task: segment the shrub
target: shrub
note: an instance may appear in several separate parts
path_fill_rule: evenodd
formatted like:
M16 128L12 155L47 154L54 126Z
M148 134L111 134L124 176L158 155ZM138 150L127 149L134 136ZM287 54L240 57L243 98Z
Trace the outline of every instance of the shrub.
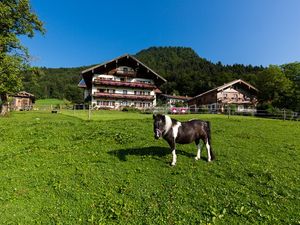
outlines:
M124 112L140 112L142 111L137 108L133 107L126 107L128 106L122 108L123 113Z

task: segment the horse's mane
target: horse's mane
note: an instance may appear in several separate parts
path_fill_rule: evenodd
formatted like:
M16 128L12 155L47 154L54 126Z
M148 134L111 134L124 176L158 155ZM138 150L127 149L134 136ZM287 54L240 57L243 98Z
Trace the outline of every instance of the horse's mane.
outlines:
M172 118L168 115L162 115L166 117L167 116L171 119L172 123L173 126L175 124L179 121L177 120Z

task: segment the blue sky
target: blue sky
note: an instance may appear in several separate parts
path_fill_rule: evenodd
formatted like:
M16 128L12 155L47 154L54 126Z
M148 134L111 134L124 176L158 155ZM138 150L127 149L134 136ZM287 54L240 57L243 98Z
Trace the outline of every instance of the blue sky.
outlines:
M28 47L33 58L31 65L51 67L72 67L95 64L117 57L126 53L134 54L143 49L153 46L179 46L190 47L196 51L198 55L213 62L221 61L224 65L237 63L267 66L271 64L283 64L300 60L300 1L296 0L151 0L88 0L84 1L76 0L31 0L32 8L44 23L47 31L44 36L38 34L33 39L21 38L23 44Z

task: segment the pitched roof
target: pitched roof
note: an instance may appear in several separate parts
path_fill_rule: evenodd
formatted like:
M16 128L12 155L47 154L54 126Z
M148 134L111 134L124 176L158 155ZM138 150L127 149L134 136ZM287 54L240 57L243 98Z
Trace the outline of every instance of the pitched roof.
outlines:
M237 80L232 81L221 86L217 87L218 91L222 90L233 85L237 83L242 83L257 91L258 91L255 87L250 84L246 82L241 79L237 79Z
M30 98L34 97L34 95L28 92L24 91L21 91L13 95L15 97L26 97Z
M243 84L247 86L257 92L258 92L258 89L257 89L253 86L250 84L246 82L241 79L237 79L225 84L215 88L207 91L196 96L188 100L188 101L191 100L195 99L202 96L214 91L220 91L229 87L235 84L240 83L238 84Z
M167 98L176 99L183 100L187 100L191 99L191 97L185 96L170 95L165 94L161 94L161 96L163 96Z
M160 79L164 82L167 82L167 80L165 79L150 68L136 58L131 55L127 54L125 54L123 55L111 60L98 65L94 66L82 71L81 73L82 75L89 72L93 72L94 70L99 68L102 67L106 66L106 65L114 62L124 58L130 58L134 60L139 64L143 66L145 68L150 71Z

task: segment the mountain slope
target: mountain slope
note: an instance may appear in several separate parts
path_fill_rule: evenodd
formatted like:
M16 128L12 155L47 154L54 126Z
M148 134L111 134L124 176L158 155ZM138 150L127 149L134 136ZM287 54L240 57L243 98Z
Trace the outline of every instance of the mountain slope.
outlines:
M241 78L254 84L255 82L255 74L264 69L261 67L246 66L237 64L232 66L225 66L220 63L215 64L203 58L199 57L193 49L182 47L153 47L141 51L136 54L136 57L150 67L167 79L168 83L163 86L162 90L170 94L174 92L178 94L193 96L199 94L217 86L221 85L230 81Z

